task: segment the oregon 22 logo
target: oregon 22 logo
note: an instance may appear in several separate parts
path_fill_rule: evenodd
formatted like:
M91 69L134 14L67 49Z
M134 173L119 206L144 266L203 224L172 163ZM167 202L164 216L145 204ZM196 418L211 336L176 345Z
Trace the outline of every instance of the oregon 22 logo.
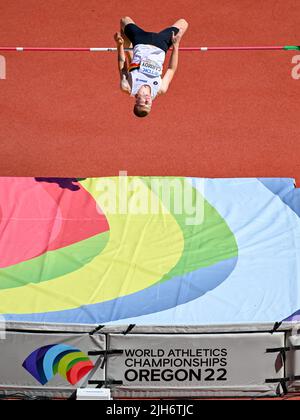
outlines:
M65 379L72 385L76 384L95 367L86 354L75 348L60 344L58 345L51 345L45 346L36 350L27 357L22 366L42 385L46 385L50 380L58 374Z

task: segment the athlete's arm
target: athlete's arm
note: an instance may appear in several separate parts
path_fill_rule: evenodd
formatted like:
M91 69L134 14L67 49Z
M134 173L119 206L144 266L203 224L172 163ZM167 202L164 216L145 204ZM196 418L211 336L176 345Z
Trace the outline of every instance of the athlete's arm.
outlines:
M131 94L131 88L129 83L127 79L127 75L123 74L123 78L121 79L120 86L121 90L126 93Z
M124 41L120 34L121 33L116 33L114 37L117 45L118 55L118 68L120 76L120 89L124 92L128 93L129 94L131 93L131 89L129 84L127 80L128 73L127 68L127 63L124 48Z
M173 48L170 59L169 63L168 68L162 80L162 83L161 88L159 93L163 94L166 93L175 74L178 67L179 55L179 47L182 36L182 31L180 30L176 36L175 36L173 32L172 38Z

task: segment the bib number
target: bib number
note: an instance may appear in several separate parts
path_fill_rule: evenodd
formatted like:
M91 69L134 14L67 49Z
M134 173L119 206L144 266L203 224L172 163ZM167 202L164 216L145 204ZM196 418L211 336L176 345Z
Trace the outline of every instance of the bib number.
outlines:
M146 75L153 77L160 77L162 73L162 68L159 64L154 61L147 59L145 59L141 61L140 68L140 72Z

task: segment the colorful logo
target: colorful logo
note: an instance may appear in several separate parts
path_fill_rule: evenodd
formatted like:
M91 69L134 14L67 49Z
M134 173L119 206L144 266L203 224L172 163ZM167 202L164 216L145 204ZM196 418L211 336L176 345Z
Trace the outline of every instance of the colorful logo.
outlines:
M65 379L72 385L76 384L95 367L86 354L75 348L65 345L57 344L59 345L50 345L39 348L29 355L22 365L41 385L45 385L58 374Z

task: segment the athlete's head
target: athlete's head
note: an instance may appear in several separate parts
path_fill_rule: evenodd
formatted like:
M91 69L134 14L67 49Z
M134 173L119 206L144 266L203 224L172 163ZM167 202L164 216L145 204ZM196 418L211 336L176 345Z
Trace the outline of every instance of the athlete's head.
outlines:
M149 87L147 86L142 86L138 92L135 96L135 100L134 113L137 117L146 117L150 113L152 106L152 100L151 93L150 89L146 89Z
M136 116L142 118L148 116L151 110L151 107L147 106L144 106L135 104L134 109L133 111Z

